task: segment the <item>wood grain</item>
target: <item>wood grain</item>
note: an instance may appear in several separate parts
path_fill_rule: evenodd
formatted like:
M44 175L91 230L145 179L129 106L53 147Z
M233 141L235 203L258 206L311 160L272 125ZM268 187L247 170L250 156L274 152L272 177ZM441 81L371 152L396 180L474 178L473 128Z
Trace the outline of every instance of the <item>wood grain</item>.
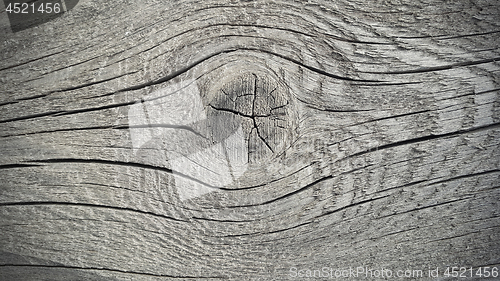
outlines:
M5 11L0 12L0 239L0 280L305 280L291 276L291 268L316 270L356 267L423 270L424 276L407 280L434 280L426 272L439 266L441 279L445 267L500 267L500 158L499 63L500 5L494 0L446 1L406 0L370 1L144 1L130 0L104 1L82 0L70 12L42 25L14 33L9 30ZM198 193L183 194L190 182ZM242 137L242 143L226 141L232 136ZM350 278L346 280L378 280L383 278Z

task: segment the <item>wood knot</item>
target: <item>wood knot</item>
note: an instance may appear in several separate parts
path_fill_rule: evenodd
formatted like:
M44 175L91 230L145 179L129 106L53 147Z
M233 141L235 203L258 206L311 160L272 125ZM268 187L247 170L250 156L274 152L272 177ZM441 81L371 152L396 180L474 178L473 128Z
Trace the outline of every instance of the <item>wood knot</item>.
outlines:
M285 91L286 88L270 76L252 72L240 75L228 81L216 90L215 96L208 106L208 115L212 116L211 120L224 120L223 124L219 124L215 129L219 134L225 130L235 130L229 127L236 125L241 126L244 137L247 144L248 162L250 164L264 161L272 158L283 151L286 144L291 138L290 133L292 128L291 107Z

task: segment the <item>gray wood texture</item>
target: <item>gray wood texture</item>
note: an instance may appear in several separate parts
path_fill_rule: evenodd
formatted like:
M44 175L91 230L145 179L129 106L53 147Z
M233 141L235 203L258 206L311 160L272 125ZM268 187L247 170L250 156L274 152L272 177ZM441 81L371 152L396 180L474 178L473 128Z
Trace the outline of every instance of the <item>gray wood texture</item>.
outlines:
M446 267L500 267L500 113L499 109L500 5L497 0L277 1L202 1L82 0L70 12L45 24L12 34L3 8L0 18L0 280L321 280L330 278L294 278L293 270L360 267L397 270L423 270L423 277L410 277L403 280L453 280L442 275ZM350 276L341 280L381 280L385 278ZM428 270L439 267L439 278L428 277Z

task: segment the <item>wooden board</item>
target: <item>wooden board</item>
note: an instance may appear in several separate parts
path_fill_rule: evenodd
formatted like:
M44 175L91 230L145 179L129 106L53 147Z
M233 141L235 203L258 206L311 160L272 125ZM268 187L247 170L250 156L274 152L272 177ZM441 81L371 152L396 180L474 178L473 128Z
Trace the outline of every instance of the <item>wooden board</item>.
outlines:
M390 270L395 280L453 280L445 276L445 269L465 267L466 280L485 279L476 275L477 269L500 268L500 113L499 108L500 6L496 0L452 1L194 1L82 0L64 15L32 28L12 33L4 6L0 9L0 280L333 280L387 280L380 273ZM400 279L397 274L412 274Z

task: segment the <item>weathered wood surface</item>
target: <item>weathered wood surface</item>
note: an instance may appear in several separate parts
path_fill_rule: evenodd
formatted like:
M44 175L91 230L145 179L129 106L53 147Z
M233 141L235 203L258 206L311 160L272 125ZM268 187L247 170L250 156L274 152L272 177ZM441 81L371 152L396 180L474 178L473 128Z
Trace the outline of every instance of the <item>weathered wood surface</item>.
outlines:
M440 278L446 266L500 266L499 69L500 6L496 0L474 1L196 1L82 0L72 11L48 23L16 33L9 32L5 12L1 12L0 57L0 239L0 280L295 280L289 270L358 267L424 270L424 277L404 279L429 280L427 269L440 267ZM197 94L195 98L176 98L172 89ZM182 155L197 155L190 165ZM342 278L373 281L377 278ZM237 136L235 143L226 140L231 136ZM200 172L193 165L208 168Z

